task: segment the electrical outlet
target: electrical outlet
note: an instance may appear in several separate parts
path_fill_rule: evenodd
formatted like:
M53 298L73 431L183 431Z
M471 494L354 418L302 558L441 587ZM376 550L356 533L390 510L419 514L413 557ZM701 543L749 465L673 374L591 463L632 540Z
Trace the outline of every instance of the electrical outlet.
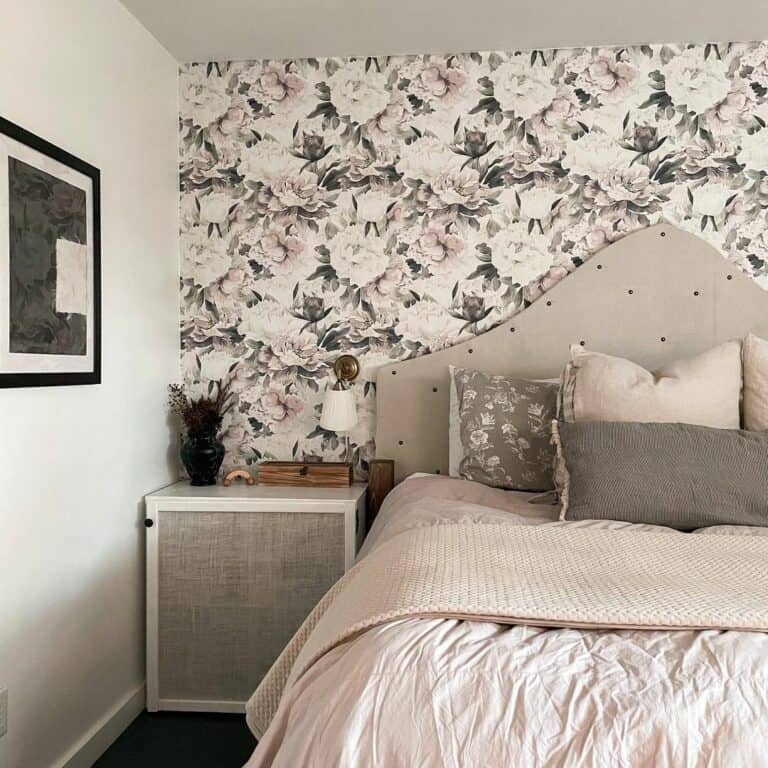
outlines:
M0 738L6 735L8 726L8 690L4 688L0 688Z

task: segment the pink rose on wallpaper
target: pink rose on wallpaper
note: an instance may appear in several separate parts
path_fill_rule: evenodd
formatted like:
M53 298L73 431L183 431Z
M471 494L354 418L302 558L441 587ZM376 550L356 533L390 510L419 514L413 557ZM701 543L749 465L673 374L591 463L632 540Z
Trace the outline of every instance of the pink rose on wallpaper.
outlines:
M408 249L408 255L422 262L432 275L441 274L446 274L453 270L462 259L465 251L465 244L462 238L451 228L436 224L432 224L417 234L415 239Z
M373 117L369 119L366 125L369 134L374 141L378 143L392 140L394 134L405 125L412 112L412 107L405 95L400 91L396 91L391 94L389 102L383 110Z
M408 273L407 268L404 264L390 264L378 278L367 285L367 295L374 304L380 304L383 302L390 302L396 297L399 290L403 287L407 280Z
M598 98L602 104L610 104L625 100L630 94L638 75L637 69L631 62L621 58L617 58L614 52L608 51L600 51L595 57L587 54L583 57L584 68L576 81L577 85L587 93Z
M268 106L271 112L276 113L290 112L296 108L305 88L305 81L301 76L292 71L283 64L274 62L261 66L254 66L245 75L244 80L252 83L249 93L251 97Z
M578 112L577 101L574 99L563 97L557 97L543 110L534 118L537 127L546 128L548 131L563 130L569 121L575 119Z
M726 97L706 113L709 120L711 130L715 132L729 132L733 130L733 123L749 116L754 105L752 89L746 84L740 84L739 86L731 90Z
M526 289L526 298L530 301L534 301L545 293L564 278L568 276L569 272L567 268L563 266L556 265L551 267L546 273L529 284Z
M306 251L306 245L302 239L291 233L291 229L274 226L265 230L250 230L243 236L243 243L250 246L249 258L254 259L268 268L272 274L284 276L292 274L297 267L304 262L304 258Z
M405 78L409 79L408 90L411 94L435 107L450 106L459 102L463 95L468 79L466 72L459 68L437 59L433 59L423 62L416 62L404 68L401 73Z
M286 332L280 333L271 339L267 346L262 347L257 356L259 362L265 370L276 374L299 375L308 375L317 371L323 366L323 362L316 335L308 331L298 332Z
M630 203L638 207L647 207L652 201L656 193L656 186L651 179L649 169L645 166L637 164L628 168L622 168L611 172L600 174L595 182L589 182L585 188L585 195L593 198L598 206L606 206Z
M272 432L284 432L291 429L296 418L304 408L302 398L279 387L273 386L261 392L251 404L249 411L250 416L267 425Z

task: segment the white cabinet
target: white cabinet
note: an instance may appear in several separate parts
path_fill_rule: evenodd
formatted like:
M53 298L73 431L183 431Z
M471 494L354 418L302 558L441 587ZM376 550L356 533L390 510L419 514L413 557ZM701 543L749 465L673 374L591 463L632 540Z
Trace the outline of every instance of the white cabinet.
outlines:
M365 485L343 488L306 488L242 486L196 488L182 481L146 497L147 553L147 707L150 711L171 710L239 712L286 643L317 602L353 562L365 532Z

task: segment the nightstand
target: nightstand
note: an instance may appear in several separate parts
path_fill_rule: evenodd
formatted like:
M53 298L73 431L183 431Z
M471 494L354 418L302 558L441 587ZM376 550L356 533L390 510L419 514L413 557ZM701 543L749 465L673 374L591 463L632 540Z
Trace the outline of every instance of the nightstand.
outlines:
M366 485L358 484L344 488L313 488L246 486L191 487L188 482L180 482L145 497L147 536L147 710L240 712L266 672L316 603L353 563L366 531Z

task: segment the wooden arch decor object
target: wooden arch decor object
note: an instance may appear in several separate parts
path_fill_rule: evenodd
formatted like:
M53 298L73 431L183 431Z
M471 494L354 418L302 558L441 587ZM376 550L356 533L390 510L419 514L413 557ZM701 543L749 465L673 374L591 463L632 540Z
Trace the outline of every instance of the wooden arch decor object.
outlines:
M449 365L526 378L551 378L560 376L571 344L581 344L593 350L626 357L652 369L674 359L695 355L721 342L753 332L768 337L768 294L704 240L665 223L631 234L601 251L523 311L490 331L448 349L381 368L377 380L376 455L395 460L397 483L413 472L448 473Z

